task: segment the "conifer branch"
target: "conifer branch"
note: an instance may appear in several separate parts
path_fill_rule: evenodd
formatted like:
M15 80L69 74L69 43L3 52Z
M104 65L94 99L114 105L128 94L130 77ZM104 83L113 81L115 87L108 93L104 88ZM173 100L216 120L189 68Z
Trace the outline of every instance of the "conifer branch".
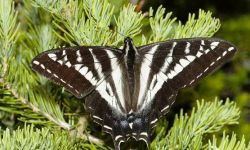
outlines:
M211 141L209 140L208 146L208 150L219 150L217 149L222 150L249 150L250 148L250 141L247 145L244 137L244 136L240 139L242 140L237 140L236 135L234 132L231 137L231 138L223 132L223 136L221 140L220 139L220 143L217 142L217 138L214 136L213 135L213 140Z
M142 24L141 23L144 16L141 12L137 13L135 11L135 6L131 5L133 4L129 4L126 6L124 6L120 13L118 18L114 17L116 24L116 36L115 40L113 44L117 44L121 41L123 41L125 35L126 36L133 37L139 34L141 31Z
M164 138L164 133L159 134L155 141L152 143L153 147L157 147L159 149L200 149L203 147L202 138L204 134L213 133L218 132L222 127L226 125L237 124L240 116L240 112L235 103L228 100L223 104L223 101L218 101L216 98L214 102L204 102L204 100L200 101L202 102L197 101L197 108L193 108L192 113L191 111L190 118L187 114L183 114L182 109L179 116L180 117L176 116L173 126L168 133Z
M188 19L188 20L185 25L182 25L180 21L179 24L175 30L175 35L174 33L173 38L182 38L201 37L210 37L214 35L219 29L220 27L220 23L219 19L212 17L212 13L208 11L209 12L205 12L204 10L199 10L198 18L196 20L195 18L195 14L189 14Z
M170 39L186 38L197 37L210 37L214 35L219 29L220 27L220 23L219 19L213 18L211 12L206 12L202 10L199 10L198 18L195 18L195 14L189 14L188 21L184 24L183 25L180 21L176 27L176 18L171 19L172 12L168 13L164 16L165 12L165 8L159 7L154 17L152 17L150 17L150 23L152 31L152 33L148 43ZM152 16L153 12L152 8L148 13Z
M161 5L157 10L154 16L153 15L153 10L151 7L149 11L150 20L149 18L151 28L152 30L152 34L149 39L149 42L156 42L165 40L171 38L171 33L173 29L173 23L175 23L176 19L176 18L171 19L172 12L168 13L165 16L165 8L161 8L163 7Z
M0 70L1 75L0 76L0 82L4 83L4 77L7 71L9 66L8 64L8 60L7 58L11 56L11 53L13 49L13 44L15 43L18 36L19 23L18 25L17 22L17 13L14 9L14 3L10 0L0 0L1 5L0 6L0 43L1 47L0 52L0 66L2 66Z
M32 125L27 125L23 127L25 128L19 128L13 132L8 129L7 128L4 132L0 127L0 149L7 150L13 149L36 150L40 149L53 150L66 150L85 149L89 149L93 148L100 149L108 149L100 145L94 145L91 143L85 142L85 140L76 140L76 138L72 138L68 133L62 130L52 129L54 128L48 128L44 127L40 129L36 128Z
M80 119L72 115L68 117L65 113L76 113L76 112L65 110L65 99L70 99L63 91L55 87L43 77L37 75L30 69L29 64L32 58L39 53L54 47L62 42L68 43L71 45L103 45L120 46L125 36L135 37L139 37L138 43L142 44L146 44L173 38L194 37L210 37L219 29L220 25L219 20L212 17L211 12L205 12L201 10L197 19L194 15L190 15L186 24L176 23L176 18L172 18L170 13L165 14L165 10L160 6L153 17L153 9L150 9L150 16L149 20L152 31L150 37L141 34L142 20L146 19L142 13L136 13L134 5L127 5L123 7L118 15L114 15L114 7L108 1L102 0L85 0L81 1L75 0L26 0L25 6L32 3L29 7L35 6L36 11L42 11L48 14L49 21L44 18L38 18L39 24L31 21L23 24L26 28L20 31L17 21L17 13L14 9L12 0L0 0L1 5L0 8L0 44L5 46L0 48L0 70L1 74L0 81L2 87L0 101L1 105L0 110L17 114L23 116L22 121L26 121L41 124L48 127L57 125L71 133L86 140L81 147L99 148L103 142L92 135L85 134L87 123L86 118L82 117ZM239 116L239 112L234 103L227 101L224 105L221 101L206 103L203 101L197 104L197 109L194 109L189 117L181 111L180 115L176 118L173 126L166 136L164 126L151 145L154 148L163 149L167 148L192 149L197 149L217 146L216 142L209 145L204 143L203 136L221 130L223 126L230 124L236 124ZM31 141L29 144L23 146L32 149L31 147L38 144L46 146L49 140L54 141L49 144L55 145L55 150L58 143L53 143L57 138L62 136L59 141L66 144L64 148L72 147L72 149L78 148L68 135L64 135L56 133L46 134L50 131L45 127L44 132L39 130L33 131L33 127L24 127L23 131L18 129L12 136L7 129L0 141L0 147L7 148L11 148L11 143L16 142L25 143L26 138L20 139L18 138L29 130L25 136L35 138L38 142ZM50 139L38 138L41 133L48 136L55 136ZM219 145L230 145L234 142L225 142ZM19 39L17 35L23 32L23 37ZM24 7L28 16L30 15L28 9ZM90 145L87 141L98 144L96 145ZM79 100L77 104L83 104ZM9 147L4 147L7 143ZM116 20L112 23L112 19Z

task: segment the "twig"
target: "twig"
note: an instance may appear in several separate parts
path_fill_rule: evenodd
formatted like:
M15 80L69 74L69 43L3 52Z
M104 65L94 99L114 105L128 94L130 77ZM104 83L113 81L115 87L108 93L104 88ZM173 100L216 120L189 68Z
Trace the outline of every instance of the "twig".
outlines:
M54 117L47 113L43 112L36 106L31 103L23 97L18 94L15 90L11 88L10 84L5 84L5 87L9 90L10 90L13 95L23 103L27 105L31 108L34 112L39 113L46 117L49 120L53 122L58 125L64 129L69 130L67 131L72 131L73 127L69 124L63 121L59 121L54 118ZM99 145L103 144L103 141L99 139L98 138L91 135L89 135L82 133L81 136L83 139L96 144L100 144ZM86 123L87 122L83 123L86 124Z
M83 138L83 139L88 141L99 145L103 145L104 144L103 140L100 139L94 136L87 134L89 133L85 134L84 133L85 131L84 130L86 129L87 123L88 122L86 117L85 116L81 116L78 121L78 123L77 127L70 131L71 135L73 135L77 134L78 137Z
M86 139L91 142L99 145L103 145L104 143L102 140L92 135L89 135L82 133L82 137L85 139Z
M137 2L136 9L135 8L136 12L140 12L142 9L145 3L145 0L140 0L138 4Z
M34 112L42 114L44 116L51 121L57 124L63 128L69 130L72 128L71 125L65 122L59 121L53 118L50 114L43 112L36 106L31 103L23 97L20 95L19 94L16 90L12 89L10 84L5 84L5 87L9 90L10 90L14 97L16 97L18 99L24 104L28 105L28 107L30 107Z

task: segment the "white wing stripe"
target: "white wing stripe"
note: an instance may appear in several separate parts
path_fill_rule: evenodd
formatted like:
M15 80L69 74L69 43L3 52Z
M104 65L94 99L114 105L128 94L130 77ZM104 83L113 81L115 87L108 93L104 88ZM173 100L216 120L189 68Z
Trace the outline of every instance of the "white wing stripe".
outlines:
M96 89L103 99L108 103L111 108L115 108L113 109L121 112L120 106L119 108L116 101L116 98L114 97L112 89L109 83L107 83L104 79L104 81L99 84L101 85L98 85Z
M203 52L202 54L199 50L196 55L197 57L201 57L199 56L203 55Z
M169 74L168 72L168 77L171 79L178 74L174 71L172 69Z
M81 64L75 64L75 66L74 66L76 71L79 71L80 69L83 65Z
M173 53L173 51L175 47L177 44L177 42L173 42L172 48L170 50L170 54L169 52L168 56L172 57Z
M78 62L82 62L82 58L80 52L80 50L78 50L76 51L77 59Z
M56 54L53 53L49 53L48 56L50 58L54 61L58 60L57 59L57 58Z
M203 46L201 44L199 50L202 51L204 50Z
M100 117L93 115L93 118L100 120L104 120L100 118Z
M34 64L38 65L41 64L37 61L33 61Z
M100 79L105 76L104 75L102 72L102 67L99 61L96 56L93 52L93 49L90 48L89 50L91 53L94 60L94 63L95 69L97 72Z
M190 53L190 46L191 46L190 42L187 42L185 49L185 53L187 54Z
M166 71L171 63L172 63L173 59L172 57L167 57L165 60L163 66L159 69L163 72L167 72Z
M181 72L183 69L183 67L179 64L177 63L175 67L174 68L174 69L177 74Z
M103 127L112 131L112 128L106 125L103 126Z
M147 97L147 102L150 103L154 98L156 94L161 88L164 82L164 80L157 74L152 78L155 78L156 82L156 83L152 90L151 90L147 92L147 96L146 99ZM155 83L153 82L151 82L150 86L153 86L151 85ZM143 103L143 105L147 105L147 103ZM144 108L144 106L141 107Z
M206 55L210 50L211 49L206 49L208 50L205 50Z
M195 59L195 56L189 55L185 57L191 62Z
M222 55L223 56L225 56L227 53L227 51L224 51Z
M149 123L152 124L156 123L158 119L157 118L155 119L154 120Z
M93 75L92 71L89 71L85 76L85 77L94 87L97 83L97 80L96 79Z
M107 83L108 82L105 81L101 82L101 84L97 86L96 90L98 91L102 98L106 100L111 107L113 105L112 100L112 96L107 93L107 91L110 89L107 89L108 85L107 87Z
M117 100L119 100L123 108L125 109L125 101L123 92L123 88L122 81L121 81L123 77L122 74L121 66L118 64L118 60L115 56L111 51L107 51L107 53L109 57L110 58L114 58L109 60L111 60L111 70L113 70L111 74L114 82L116 91L117 91L116 93L118 94L118 98L115 98L117 102ZM115 105L118 103L113 104Z
M70 62L68 61L65 65L70 68L72 66Z
M63 63L63 61L62 60L58 60L57 62L62 65Z
M150 68L153 57L153 55L156 51L159 45L156 45L154 46L150 49L148 53L151 55L145 55L146 58L143 59L142 62L140 73L140 74L144 76L142 77L141 75L140 80L140 87L137 106L142 104L143 102L144 96L147 91L146 91L148 83L148 79L150 72L151 69Z
M234 50L234 47L230 47L229 49L228 47L228 51L230 51Z
M88 71L88 67L85 66L83 67L79 70L79 74L80 72L84 77L87 72Z
M162 109L161 112L163 112L170 107L169 106L168 104L167 106Z
M218 46L219 42L212 42L210 45L210 46L212 50L216 48Z
M79 74L80 73L94 86L97 84L97 80L96 79L93 75L92 71L87 69L89 68L85 66L83 67L79 70Z
M185 59L180 59L179 63L180 63L182 67L185 67L191 63L187 60Z
M62 54L63 56L66 55L66 51L64 49Z
M205 45L205 44L204 40L201 40L201 45Z

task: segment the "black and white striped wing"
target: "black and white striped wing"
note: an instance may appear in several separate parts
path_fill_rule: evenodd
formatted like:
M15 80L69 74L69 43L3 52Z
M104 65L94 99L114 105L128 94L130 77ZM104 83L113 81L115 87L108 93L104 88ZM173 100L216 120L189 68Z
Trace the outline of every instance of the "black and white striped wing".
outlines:
M112 71L111 65L112 65L110 60L114 59L118 61L117 57L118 58L122 56L121 50L108 47L93 47L77 46L79 47L74 47L64 48L51 50L40 54L32 60L32 68L36 71L50 79L56 83L64 87L74 95L79 98L81 98L85 96L95 89Z
M232 57L236 51L235 47L231 44L223 40L212 38L194 38L190 39L172 40L171 41L156 43L140 47L138 49L139 54L142 58L140 67L140 71L136 72L140 75L140 87L137 106L137 109L142 112L146 109L150 110L150 114L147 114L149 118L151 127L153 126L161 115L165 114L173 103L177 94L178 90L192 85L224 63Z
M117 133L113 130L114 126L114 122L115 120L119 120L126 115L128 104L129 101L127 100L128 96L128 84L126 80L126 70L124 65L123 58L120 59L116 57L117 58L109 59L112 70L110 74L106 77L104 81L101 82L91 94L85 97L85 102L86 108L91 115L94 121L102 126L104 131L110 133L114 137Z

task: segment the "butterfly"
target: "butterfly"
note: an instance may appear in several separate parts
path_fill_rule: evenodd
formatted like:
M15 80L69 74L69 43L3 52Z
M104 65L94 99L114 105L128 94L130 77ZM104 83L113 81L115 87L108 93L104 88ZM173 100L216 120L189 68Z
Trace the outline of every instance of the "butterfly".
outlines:
M104 131L112 135L114 143L115 149L120 150L120 142L126 142L129 138L133 138L137 140L142 140L149 144L150 131L156 124L160 117L167 113L174 102L179 90L193 85L221 65L233 57L236 49L232 44L224 40L215 38L195 38L177 39L154 43L137 47L133 44L133 40L128 36L124 41L124 45L122 49L106 46L79 46L49 50L42 53L35 57L32 61L32 68L36 71L58 84L62 86L78 98L84 98L86 110L91 114L93 121L101 125Z

